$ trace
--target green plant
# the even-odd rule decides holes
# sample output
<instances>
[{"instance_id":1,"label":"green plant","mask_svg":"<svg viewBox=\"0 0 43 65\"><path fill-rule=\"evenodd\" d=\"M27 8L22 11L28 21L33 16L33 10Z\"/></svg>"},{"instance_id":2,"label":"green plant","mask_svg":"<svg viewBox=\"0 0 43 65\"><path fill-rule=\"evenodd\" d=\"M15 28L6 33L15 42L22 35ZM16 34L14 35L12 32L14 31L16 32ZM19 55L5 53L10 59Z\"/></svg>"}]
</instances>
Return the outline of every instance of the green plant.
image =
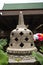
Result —
<instances>
[{"instance_id":1,"label":"green plant","mask_svg":"<svg viewBox=\"0 0 43 65\"><path fill-rule=\"evenodd\" d=\"M7 53L3 52L5 51L0 50L0 65L1 65L5 64L4 65L8 64L8 57Z\"/></svg>"},{"instance_id":2,"label":"green plant","mask_svg":"<svg viewBox=\"0 0 43 65\"><path fill-rule=\"evenodd\" d=\"M32 54L36 59L36 60L40 62L41 65L43 65L43 55L38 52L32 52Z\"/></svg>"},{"instance_id":3,"label":"green plant","mask_svg":"<svg viewBox=\"0 0 43 65\"><path fill-rule=\"evenodd\" d=\"M5 47L7 43L7 40L5 39L0 39L0 49L3 49L4 45Z\"/></svg>"},{"instance_id":4,"label":"green plant","mask_svg":"<svg viewBox=\"0 0 43 65\"><path fill-rule=\"evenodd\" d=\"M40 47L40 52L42 52L43 54L43 46Z\"/></svg>"},{"instance_id":5,"label":"green plant","mask_svg":"<svg viewBox=\"0 0 43 65\"><path fill-rule=\"evenodd\" d=\"M7 40L5 39L0 39L0 65L7 65L8 63L8 57L7 53L3 51L3 47L7 44Z\"/></svg>"}]
</instances>

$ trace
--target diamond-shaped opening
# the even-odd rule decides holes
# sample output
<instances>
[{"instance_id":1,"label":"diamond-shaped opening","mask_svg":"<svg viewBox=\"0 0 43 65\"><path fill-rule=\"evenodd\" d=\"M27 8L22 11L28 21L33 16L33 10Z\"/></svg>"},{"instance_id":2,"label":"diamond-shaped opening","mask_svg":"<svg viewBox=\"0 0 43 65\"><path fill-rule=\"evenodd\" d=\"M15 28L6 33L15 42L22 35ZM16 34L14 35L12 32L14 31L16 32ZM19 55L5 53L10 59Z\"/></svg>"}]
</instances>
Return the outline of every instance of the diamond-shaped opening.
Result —
<instances>
[{"instance_id":1,"label":"diamond-shaped opening","mask_svg":"<svg viewBox=\"0 0 43 65\"><path fill-rule=\"evenodd\" d=\"M28 38L26 36L25 40L28 41Z\"/></svg>"},{"instance_id":2,"label":"diamond-shaped opening","mask_svg":"<svg viewBox=\"0 0 43 65\"><path fill-rule=\"evenodd\" d=\"M32 42L31 45L32 46L33 46Z\"/></svg>"},{"instance_id":3,"label":"diamond-shaped opening","mask_svg":"<svg viewBox=\"0 0 43 65\"><path fill-rule=\"evenodd\" d=\"M13 45L11 44L10 44L11 46Z\"/></svg>"},{"instance_id":4,"label":"diamond-shaped opening","mask_svg":"<svg viewBox=\"0 0 43 65\"><path fill-rule=\"evenodd\" d=\"M18 41L18 38L15 38L15 41Z\"/></svg>"},{"instance_id":5,"label":"diamond-shaped opening","mask_svg":"<svg viewBox=\"0 0 43 65\"><path fill-rule=\"evenodd\" d=\"M25 45L22 43L21 42L20 47L23 47Z\"/></svg>"},{"instance_id":6,"label":"diamond-shaped opening","mask_svg":"<svg viewBox=\"0 0 43 65\"><path fill-rule=\"evenodd\" d=\"M31 35L31 32L28 34Z\"/></svg>"},{"instance_id":7,"label":"diamond-shaped opening","mask_svg":"<svg viewBox=\"0 0 43 65\"><path fill-rule=\"evenodd\" d=\"M23 32L20 32L21 37L23 34Z\"/></svg>"}]
</instances>

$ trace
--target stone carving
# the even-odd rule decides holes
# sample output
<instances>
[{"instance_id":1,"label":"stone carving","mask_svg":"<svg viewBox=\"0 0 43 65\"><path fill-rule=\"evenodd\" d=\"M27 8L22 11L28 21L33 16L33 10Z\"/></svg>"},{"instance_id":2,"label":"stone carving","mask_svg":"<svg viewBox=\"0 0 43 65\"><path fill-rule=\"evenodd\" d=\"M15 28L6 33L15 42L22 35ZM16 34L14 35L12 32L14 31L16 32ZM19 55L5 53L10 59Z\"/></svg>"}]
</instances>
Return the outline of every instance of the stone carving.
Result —
<instances>
[{"instance_id":1,"label":"stone carving","mask_svg":"<svg viewBox=\"0 0 43 65\"><path fill-rule=\"evenodd\" d=\"M10 39L9 48L8 46L7 50L9 57L9 61L12 62L20 61L21 62L27 62L25 61L30 62L26 60L29 59L27 60L32 59L34 58L31 56L32 51L37 51L36 47L35 47L33 38L33 34L31 30L27 29L24 23L24 21L22 11L20 11L18 24L16 28L17 29L12 30L10 35ZM31 60L31 62L32 62L32 61Z\"/></svg>"}]
</instances>

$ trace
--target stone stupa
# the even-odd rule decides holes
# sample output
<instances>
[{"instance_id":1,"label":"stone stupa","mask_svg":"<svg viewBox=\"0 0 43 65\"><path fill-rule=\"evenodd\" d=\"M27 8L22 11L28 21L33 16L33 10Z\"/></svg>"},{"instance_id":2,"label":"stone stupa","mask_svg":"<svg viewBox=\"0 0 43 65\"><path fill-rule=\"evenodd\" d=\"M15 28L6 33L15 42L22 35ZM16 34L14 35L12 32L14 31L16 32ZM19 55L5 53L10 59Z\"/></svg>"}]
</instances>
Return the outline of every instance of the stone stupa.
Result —
<instances>
[{"instance_id":1,"label":"stone stupa","mask_svg":"<svg viewBox=\"0 0 43 65\"><path fill-rule=\"evenodd\" d=\"M22 11L20 11L19 15L19 19L18 24L16 28L17 29L12 30L10 36L10 41L8 49L7 47L7 52L9 56L9 62L16 63L28 63L31 62L29 63L34 62L36 61L34 57L32 57L31 53L32 55L32 51L37 51L37 50L34 44L33 34L31 30L27 29L24 23L24 21Z\"/></svg>"}]
</instances>

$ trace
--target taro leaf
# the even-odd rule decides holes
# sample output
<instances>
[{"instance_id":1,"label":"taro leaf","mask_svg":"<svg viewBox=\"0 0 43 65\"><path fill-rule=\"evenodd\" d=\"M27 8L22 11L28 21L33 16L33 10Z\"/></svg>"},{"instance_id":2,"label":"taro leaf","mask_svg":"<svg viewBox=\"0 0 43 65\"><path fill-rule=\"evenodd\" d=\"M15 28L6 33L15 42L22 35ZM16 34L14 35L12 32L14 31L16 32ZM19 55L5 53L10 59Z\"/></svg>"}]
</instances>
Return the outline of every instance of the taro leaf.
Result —
<instances>
[{"instance_id":1,"label":"taro leaf","mask_svg":"<svg viewBox=\"0 0 43 65\"><path fill-rule=\"evenodd\" d=\"M36 59L36 60L40 62L41 65L43 65L43 55L38 52L32 52L32 54Z\"/></svg>"},{"instance_id":2,"label":"taro leaf","mask_svg":"<svg viewBox=\"0 0 43 65\"><path fill-rule=\"evenodd\" d=\"M3 52L5 51L0 50L0 65L7 65L8 63L8 57L7 53Z\"/></svg>"}]
</instances>

